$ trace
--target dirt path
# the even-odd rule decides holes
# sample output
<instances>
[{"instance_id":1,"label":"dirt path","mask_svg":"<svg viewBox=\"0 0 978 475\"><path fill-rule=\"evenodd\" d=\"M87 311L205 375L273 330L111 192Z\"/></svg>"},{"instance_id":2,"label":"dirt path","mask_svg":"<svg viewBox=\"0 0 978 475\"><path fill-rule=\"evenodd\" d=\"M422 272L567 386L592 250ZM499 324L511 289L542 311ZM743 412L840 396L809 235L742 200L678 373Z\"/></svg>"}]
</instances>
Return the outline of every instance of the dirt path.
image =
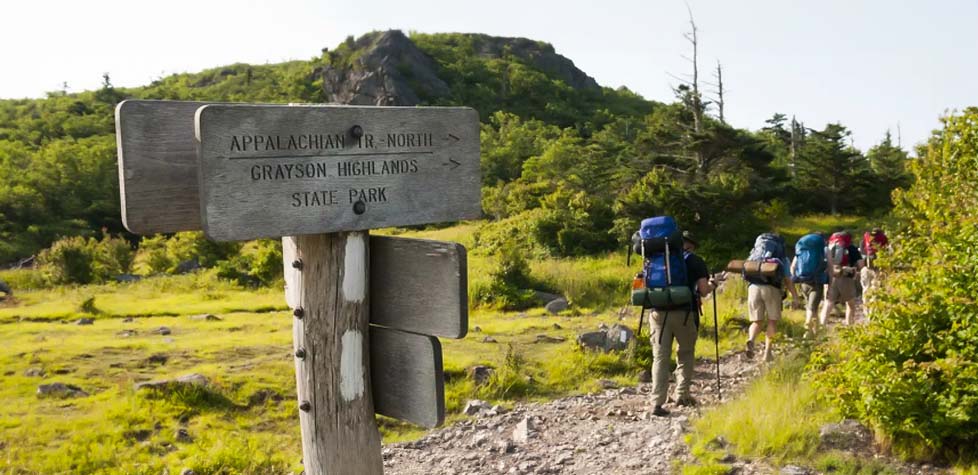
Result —
<instances>
[{"instance_id":1,"label":"dirt path","mask_svg":"<svg viewBox=\"0 0 978 475\"><path fill-rule=\"evenodd\" d=\"M669 417L655 417L650 414L650 383L634 387L610 389L598 394L569 397L545 403L521 404L505 414L483 414L462 423L434 431L419 441L392 445L384 448L385 473L394 474L501 474L508 473L531 474L660 474L670 472L674 461L686 456L688 451L682 437L698 408L683 408L667 404L672 413ZM722 360L722 390L725 399L737 391L758 372L755 362L746 363L739 354ZM701 407L716 404L714 363L711 359L697 362L692 393L698 397ZM767 472L741 471L746 474Z\"/></svg>"},{"instance_id":2,"label":"dirt path","mask_svg":"<svg viewBox=\"0 0 978 475\"><path fill-rule=\"evenodd\" d=\"M677 462L692 460L682 435L688 431L690 422L704 408L717 404L714 360L699 360L696 365L692 392L701 404L695 409L666 404L671 413L668 417L652 417L650 398L651 384L605 390L601 393L569 397L545 403L519 404L511 411L500 414L487 411L459 424L433 431L419 441L388 445L383 450L385 473L409 475L468 474L664 474L673 473ZM739 351L721 359L722 393L724 401L732 398L763 369L760 355L750 361ZM750 475L785 473L816 473L806 471L784 472L757 461L753 462L733 461L731 474ZM944 469L923 465L903 464L891 459L890 463L901 473L928 475L948 473ZM860 306L855 319L857 323L866 322ZM839 325L840 316L830 319L830 326ZM871 454L874 448L867 447L859 452Z\"/></svg>"}]
</instances>

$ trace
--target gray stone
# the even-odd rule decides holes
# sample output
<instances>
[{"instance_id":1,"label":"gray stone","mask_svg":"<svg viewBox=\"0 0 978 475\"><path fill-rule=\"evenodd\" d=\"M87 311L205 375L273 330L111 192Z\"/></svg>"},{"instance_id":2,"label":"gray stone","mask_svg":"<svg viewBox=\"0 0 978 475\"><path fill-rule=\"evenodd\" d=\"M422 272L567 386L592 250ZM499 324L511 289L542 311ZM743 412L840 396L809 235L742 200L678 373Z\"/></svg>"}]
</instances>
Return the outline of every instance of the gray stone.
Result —
<instances>
[{"instance_id":1,"label":"gray stone","mask_svg":"<svg viewBox=\"0 0 978 475\"><path fill-rule=\"evenodd\" d=\"M706 446L708 449L715 450L720 450L724 449L728 447L729 443L722 435L715 437L708 442Z\"/></svg>"},{"instance_id":2,"label":"gray stone","mask_svg":"<svg viewBox=\"0 0 978 475\"><path fill-rule=\"evenodd\" d=\"M174 438L177 442L188 443L193 441L193 439L186 428L178 428L174 433Z\"/></svg>"},{"instance_id":3,"label":"gray stone","mask_svg":"<svg viewBox=\"0 0 978 475\"><path fill-rule=\"evenodd\" d=\"M170 335L172 332L170 328L165 326L162 326L152 332L161 335Z\"/></svg>"},{"instance_id":4,"label":"gray stone","mask_svg":"<svg viewBox=\"0 0 978 475\"><path fill-rule=\"evenodd\" d=\"M25 370L24 375L26 377L43 377L46 375L46 371L43 368L33 367Z\"/></svg>"},{"instance_id":5,"label":"gray stone","mask_svg":"<svg viewBox=\"0 0 978 475\"><path fill-rule=\"evenodd\" d=\"M534 426L531 420L527 417L524 417L515 427L512 434L513 441L517 443L527 443L533 432Z\"/></svg>"},{"instance_id":6,"label":"gray stone","mask_svg":"<svg viewBox=\"0 0 978 475\"><path fill-rule=\"evenodd\" d=\"M481 341L484 343L497 343L497 340L492 337L487 335Z\"/></svg>"},{"instance_id":7,"label":"gray stone","mask_svg":"<svg viewBox=\"0 0 978 475\"><path fill-rule=\"evenodd\" d=\"M820 448L824 450L833 450L858 451L867 447L872 443L872 435L871 431L858 421L851 419L847 419L839 423L833 423L827 424L821 427L819 433Z\"/></svg>"},{"instance_id":8,"label":"gray stone","mask_svg":"<svg viewBox=\"0 0 978 475\"><path fill-rule=\"evenodd\" d=\"M535 337L534 343L560 343L566 341L566 338L557 336L557 337L542 334Z\"/></svg>"},{"instance_id":9,"label":"gray stone","mask_svg":"<svg viewBox=\"0 0 978 475\"><path fill-rule=\"evenodd\" d=\"M130 316L123 318L122 322L126 323L130 323L134 321L134 317Z\"/></svg>"},{"instance_id":10,"label":"gray stone","mask_svg":"<svg viewBox=\"0 0 978 475\"><path fill-rule=\"evenodd\" d=\"M491 409L489 405L486 401L480 400L469 400L466 404L465 408L463 409L463 413L467 415L475 415L483 411Z\"/></svg>"},{"instance_id":11,"label":"gray stone","mask_svg":"<svg viewBox=\"0 0 978 475\"><path fill-rule=\"evenodd\" d=\"M165 354L161 353L157 353L152 355L145 360L144 361L144 365L163 365L167 363L169 357Z\"/></svg>"},{"instance_id":12,"label":"gray stone","mask_svg":"<svg viewBox=\"0 0 978 475\"><path fill-rule=\"evenodd\" d=\"M652 381L652 377L651 370L649 369L644 369L639 372L638 377L638 381L642 383L648 383Z\"/></svg>"},{"instance_id":13,"label":"gray stone","mask_svg":"<svg viewBox=\"0 0 978 475\"><path fill-rule=\"evenodd\" d=\"M223 319L215 315L211 314L203 314L199 315L195 315L189 317L193 320L210 321L222 321Z\"/></svg>"},{"instance_id":14,"label":"gray stone","mask_svg":"<svg viewBox=\"0 0 978 475\"><path fill-rule=\"evenodd\" d=\"M553 323L552 327L554 330L558 330L562 329L562 326L557 323Z\"/></svg>"},{"instance_id":15,"label":"gray stone","mask_svg":"<svg viewBox=\"0 0 978 475\"><path fill-rule=\"evenodd\" d=\"M635 338L634 333L631 329L626 326L620 324L616 324L606 331L607 335L605 351L621 351L626 349Z\"/></svg>"},{"instance_id":16,"label":"gray stone","mask_svg":"<svg viewBox=\"0 0 978 475\"><path fill-rule=\"evenodd\" d=\"M49 384L39 385L36 393L38 397L82 397L90 395L79 387L71 384L67 384L59 382L55 382Z\"/></svg>"},{"instance_id":17,"label":"gray stone","mask_svg":"<svg viewBox=\"0 0 978 475\"><path fill-rule=\"evenodd\" d=\"M140 281L142 277L134 274L130 274L120 274L115 277L116 282L123 283L128 283Z\"/></svg>"},{"instance_id":18,"label":"gray stone","mask_svg":"<svg viewBox=\"0 0 978 475\"><path fill-rule=\"evenodd\" d=\"M545 309L550 313L555 315L562 311L569 309L569 304L567 300L563 298L559 298L554 300L553 300L546 304Z\"/></svg>"},{"instance_id":19,"label":"gray stone","mask_svg":"<svg viewBox=\"0 0 978 475\"><path fill-rule=\"evenodd\" d=\"M595 332L588 332L578 335L577 342L582 348L590 350L603 350L605 346L605 341L607 337L606 333L602 331Z\"/></svg>"},{"instance_id":20,"label":"gray stone","mask_svg":"<svg viewBox=\"0 0 978 475\"><path fill-rule=\"evenodd\" d=\"M207 377L197 373L194 373L182 376L175 379L167 380L160 380L136 383L133 388L138 391L145 389L156 390L165 389L173 387L207 386L211 383Z\"/></svg>"},{"instance_id":21,"label":"gray stone","mask_svg":"<svg viewBox=\"0 0 978 475\"><path fill-rule=\"evenodd\" d=\"M564 299L563 295L551 293L540 291L534 291L534 298L540 305L544 305L550 302L560 299Z\"/></svg>"},{"instance_id":22,"label":"gray stone","mask_svg":"<svg viewBox=\"0 0 978 475\"><path fill-rule=\"evenodd\" d=\"M787 465L782 467L780 471L780 475L814 475L814 472L810 469L803 467L795 465Z\"/></svg>"},{"instance_id":23,"label":"gray stone","mask_svg":"<svg viewBox=\"0 0 978 475\"><path fill-rule=\"evenodd\" d=\"M93 318L84 317L79 319L74 322L77 325L91 325L95 322Z\"/></svg>"},{"instance_id":24,"label":"gray stone","mask_svg":"<svg viewBox=\"0 0 978 475\"><path fill-rule=\"evenodd\" d=\"M182 468L180 475L195 475L195 473L192 469L188 468L184 468L183 470Z\"/></svg>"},{"instance_id":25,"label":"gray stone","mask_svg":"<svg viewBox=\"0 0 978 475\"><path fill-rule=\"evenodd\" d=\"M598 384L604 389L617 389L619 385L615 382L611 380L605 379L600 379L599 381L598 379Z\"/></svg>"},{"instance_id":26,"label":"gray stone","mask_svg":"<svg viewBox=\"0 0 978 475\"><path fill-rule=\"evenodd\" d=\"M483 365L476 365L467 369L468 376L475 382L476 386L479 386L487 382L494 372L494 368Z\"/></svg>"},{"instance_id":27,"label":"gray stone","mask_svg":"<svg viewBox=\"0 0 978 475\"><path fill-rule=\"evenodd\" d=\"M593 332L589 332L579 335L577 341L579 345L586 349L604 351L602 352L619 351L626 350L631 343L635 338L634 332L626 326L620 324L616 324L604 331Z\"/></svg>"},{"instance_id":28,"label":"gray stone","mask_svg":"<svg viewBox=\"0 0 978 475\"><path fill-rule=\"evenodd\" d=\"M133 329L126 329L116 333L117 336L124 337L132 337L136 335L137 335L137 331Z\"/></svg>"},{"instance_id":29,"label":"gray stone","mask_svg":"<svg viewBox=\"0 0 978 475\"><path fill-rule=\"evenodd\" d=\"M477 326L473 327L472 331L476 333L481 333L482 331L481 327L480 326Z\"/></svg>"}]
</instances>

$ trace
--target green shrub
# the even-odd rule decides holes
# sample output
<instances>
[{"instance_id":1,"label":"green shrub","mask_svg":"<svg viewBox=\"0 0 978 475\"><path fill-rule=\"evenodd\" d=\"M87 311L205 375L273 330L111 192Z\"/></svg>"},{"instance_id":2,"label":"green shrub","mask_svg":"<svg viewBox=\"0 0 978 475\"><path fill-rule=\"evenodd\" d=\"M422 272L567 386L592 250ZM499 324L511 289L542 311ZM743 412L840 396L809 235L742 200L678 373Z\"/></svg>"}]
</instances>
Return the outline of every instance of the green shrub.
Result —
<instances>
[{"instance_id":1,"label":"green shrub","mask_svg":"<svg viewBox=\"0 0 978 475\"><path fill-rule=\"evenodd\" d=\"M529 265L521 249L514 245L508 245L501 249L489 273L488 283L477 286L473 289L473 298L476 304L488 307L510 310L518 310L530 307L534 302L533 281L530 275Z\"/></svg>"},{"instance_id":2,"label":"green shrub","mask_svg":"<svg viewBox=\"0 0 978 475\"><path fill-rule=\"evenodd\" d=\"M281 241L266 239L252 242L245 246L241 253L219 262L217 266L217 276L222 279L229 280L238 284L251 286L262 285L269 286L281 280L283 275L283 261Z\"/></svg>"},{"instance_id":3,"label":"green shrub","mask_svg":"<svg viewBox=\"0 0 978 475\"><path fill-rule=\"evenodd\" d=\"M141 272L149 274L162 274L167 273L170 268L174 266L173 262L167 251L166 245L167 239L165 235L155 235L148 237L143 237L140 242L138 251L136 257L136 263Z\"/></svg>"},{"instance_id":4,"label":"green shrub","mask_svg":"<svg viewBox=\"0 0 978 475\"><path fill-rule=\"evenodd\" d=\"M137 259L142 270L147 273L154 274L173 274L179 272L182 263L193 262L203 268L213 268L223 261L230 259L240 251L242 244L234 242L215 242L207 239L203 233L198 231L177 233L169 237L159 235L144 237L140 243Z\"/></svg>"},{"instance_id":5,"label":"green shrub","mask_svg":"<svg viewBox=\"0 0 978 475\"><path fill-rule=\"evenodd\" d=\"M106 235L101 241L77 236L58 240L49 248L41 252L38 256L39 268L46 279L53 284L79 284L102 283L119 274L129 272L132 266L134 253L126 240Z\"/></svg>"},{"instance_id":6,"label":"green shrub","mask_svg":"<svg viewBox=\"0 0 978 475\"><path fill-rule=\"evenodd\" d=\"M821 353L812 365L823 394L847 415L869 421L900 453L913 458L937 457L954 461L975 461L978 442L978 299L978 252L978 217L973 210L978 209L978 108L969 108L961 114L944 119L944 129L932 138L921 157L910 166L916 181L907 191L896 190L894 214L901 221L890 250L878 259L885 278L871 305L872 323L847 333L837 348Z\"/></svg>"},{"instance_id":7,"label":"green shrub","mask_svg":"<svg viewBox=\"0 0 978 475\"><path fill-rule=\"evenodd\" d=\"M90 241L93 248L95 260L96 277L99 282L103 282L117 275L131 272L135 257L135 253L128 241L118 237L113 237L106 234L101 241Z\"/></svg>"},{"instance_id":8,"label":"green shrub","mask_svg":"<svg viewBox=\"0 0 978 475\"><path fill-rule=\"evenodd\" d=\"M94 261L94 246L92 240L78 236L58 240L49 248L42 251L38 256L38 263L46 278L54 284L88 284L95 280L93 265Z\"/></svg>"}]
</instances>

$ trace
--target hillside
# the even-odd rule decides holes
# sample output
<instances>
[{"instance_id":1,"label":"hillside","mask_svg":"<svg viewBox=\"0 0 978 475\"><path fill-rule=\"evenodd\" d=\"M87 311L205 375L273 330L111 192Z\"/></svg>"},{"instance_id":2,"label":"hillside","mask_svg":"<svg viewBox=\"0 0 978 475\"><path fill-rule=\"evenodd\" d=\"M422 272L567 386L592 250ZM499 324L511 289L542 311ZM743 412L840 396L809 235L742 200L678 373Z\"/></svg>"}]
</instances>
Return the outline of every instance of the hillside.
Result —
<instances>
[{"instance_id":1,"label":"hillside","mask_svg":"<svg viewBox=\"0 0 978 475\"><path fill-rule=\"evenodd\" d=\"M497 111L511 112L527 119L538 119L561 126L583 127L604 111L640 116L649 112L653 104L631 93L602 88L549 45L525 39L456 34L406 36L397 30L371 33L348 41L311 59L270 65L233 64L196 73L171 75L143 87L125 89L113 87L107 74L102 89L69 94L57 91L40 100L0 100L0 264L34 254L60 236L97 234L104 228L111 233L122 233L115 163L114 105L126 98L244 102L331 102L378 105L469 105L477 108L485 118Z\"/></svg>"}]
</instances>

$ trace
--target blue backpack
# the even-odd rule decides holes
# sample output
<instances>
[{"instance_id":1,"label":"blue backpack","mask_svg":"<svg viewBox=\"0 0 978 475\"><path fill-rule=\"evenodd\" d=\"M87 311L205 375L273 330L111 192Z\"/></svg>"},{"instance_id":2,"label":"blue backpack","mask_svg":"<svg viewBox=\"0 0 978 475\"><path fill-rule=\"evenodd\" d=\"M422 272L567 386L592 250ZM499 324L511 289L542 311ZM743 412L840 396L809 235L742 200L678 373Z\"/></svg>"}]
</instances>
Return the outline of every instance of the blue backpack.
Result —
<instances>
[{"instance_id":1,"label":"blue backpack","mask_svg":"<svg viewBox=\"0 0 978 475\"><path fill-rule=\"evenodd\" d=\"M786 257L785 244L783 238L779 235L771 233L763 233L756 238L754 246L746 261L763 262L774 262L781 264ZM745 280L752 284L769 285L780 287L782 280L782 276L783 268L779 268L778 275L773 277L749 273L745 271L743 276Z\"/></svg>"},{"instance_id":2,"label":"blue backpack","mask_svg":"<svg viewBox=\"0 0 978 475\"><path fill-rule=\"evenodd\" d=\"M682 234L673 217L663 216L643 220L638 234L640 240L635 244L636 249L643 257L644 289L633 289L632 301L634 305L665 310L691 305L693 301L692 291L687 284L687 270L685 260L686 254L683 250Z\"/></svg>"},{"instance_id":3,"label":"blue backpack","mask_svg":"<svg viewBox=\"0 0 978 475\"><path fill-rule=\"evenodd\" d=\"M825 255L826 244L824 238L818 234L812 234L804 235L795 245L795 265L792 269L792 281L796 283L823 284L827 266Z\"/></svg>"}]
</instances>

